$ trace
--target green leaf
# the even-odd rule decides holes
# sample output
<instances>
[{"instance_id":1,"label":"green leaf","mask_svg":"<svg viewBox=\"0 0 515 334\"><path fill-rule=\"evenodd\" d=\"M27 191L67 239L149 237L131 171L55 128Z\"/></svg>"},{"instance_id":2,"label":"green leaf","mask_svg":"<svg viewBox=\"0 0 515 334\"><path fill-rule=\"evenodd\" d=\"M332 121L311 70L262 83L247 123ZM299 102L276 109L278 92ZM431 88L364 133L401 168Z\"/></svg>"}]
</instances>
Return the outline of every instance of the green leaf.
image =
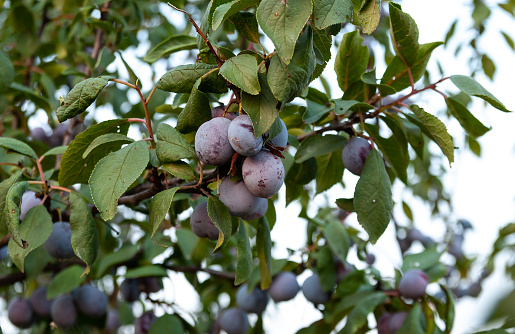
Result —
<instances>
[{"instance_id":1,"label":"green leaf","mask_svg":"<svg viewBox=\"0 0 515 334\"><path fill-rule=\"evenodd\" d=\"M420 303L415 303L409 313L407 317L404 321L400 329L395 333L402 334L425 334L426 332L422 324L423 318L424 317Z\"/></svg>"},{"instance_id":2,"label":"green leaf","mask_svg":"<svg viewBox=\"0 0 515 334\"><path fill-rule=\"evenodd\" d=\"M179 51L197 49L197 43L196 37L189 36L185 35L179 35L177 36L171 36L161 42L149 50L143 59L145 61L149 63L153 63L159 59L167 56L171 54Z\"/></svg>"},{"instance_id":3,"label":"green leaf","mask_svg":"<svg viewBox=\"0 0 515 334\"><path fill-rule=\"evenodd\" d=\"M81 159L86 159L91 152L98 147L102 145L107 144L115 143L114 149L119 147L120 145L132 143L134 142L134 140L122 134L116 133L108 133L100 136L94 139L84 152Z\"/></svg>"},{"instance_id":4,"label":"green leaf","mask_svg":"<svg viewBox=\"0 0 515 334\"><path fill-rule=\"evenodd\" d=\"M240 35L241 35L251 42L259 44L260 40L259 28L256 16L254 13L248 12L240 12L233 15L229 20L233 24Z\"/></svg>"},{"instance_id":5,"label":"green leaf","mask_svg":"<svg viewBox=\"0 0 515 334\"><path fill-rule=\"evenodd\" d=\"M362 32L366 34L370 34L376 29L379 24L381 16L379 2L376 0L368 0L359 12L358 15L358 21L362 28Z\"/></svg>"},{"instance_id":6,"label":"green leaf","mask_svg":"<svg viewBox=\"0 0 515 334\"><path fill-rule=\"evenodd\" d=\"M394 94L397 92L394 88L383 84L377 83L376 75L376 71L375 69L373 70L362 74L361 79L364 83L377 87L381 93L382 97Z\"/></svg>"},{"instance_id":7,"label":"green leaf","mask_svg":"<svg viewBox=\"0 0 515 334\"><path fill-rule=\"evenodd\" d=\"M185 229L178 229L175 231L177 238L177 242L183 255L187 260L191 260L194 252L197 246L197 244L200 238L194 234L191 230Z\"/></svg>"},{"instance_id":8,"label":"green leaf","mask_svg":"<svg viewBox=\"0 0 515 334\"><path fill-rule=\"evenodd\" d=\"M207 208L209 217L210 217L214 224L219 230L219 237L216 245L214 251L222 248L228 243L232 233L232 222L230 214L227 208L217 197L211 196L208 200Z\"/></svg>"},{"instance_id":9,"label":"green leaf","mask_svg":"<svg viewBox=\"0 0 515 334\"><path fill-rule=\"evenodd\" d=\"M262 0L257 10L257 17L259 24L263 31L273 42L281 59L285 64L289 64L293 55L296 42L303 28L312 12L312 4L311 0L291 0L287 1L267 0Z\"/></svg>"},{"instance_id":10,"label":"green leaf","mask_svg":"<svg viewBox=\"0 0 515 334\"><path fill-rule=\"evenodd\" d=\"M212 17L212 29L217 30L224 21L228 18L246 8L250 7L259 2L259 0L235 0L219 6L214 10Z\"/></svg>"},{"instance_id":11,"label":"green leaf","mask_svg":"<svg viewBox=\"0 0 515 334\"><path fill-rule=\"evenodd\" d=\"M174 176L184 180L189 181L196 179L196 174L194 168L187 163L182 161L178 161L174 162L165 164L159 168L169 173Z\"/></svg>"},{"instance_id":12,"label":"green leaf","mask_svg":"<svg viewBox=\"0 0 515 334\"><path fill-rule=\"evenodd\" d=\"M247 54L241 54L228 60L220 67L220 74L230 82L244 91L252 95L258 95L261 89L258 79L258 67L256 59L254 56Z\"/></svg>"},{"instance_id":13,"label":"green leaf","mask_svg":"<svg viewBox=\"0 0 515 334\"><path fill-rule=\"evenodd\" d=\"M319 29L324 29L334 24L343 23L349 22L353 15L353 8L351 0L320 0L314 2L313 17L315 21L315 26Z\"/></svg>"},{"instance_id":14,"label":"green leaf","mask_svg":"<svg viewBox=\"0 0 515 334\"><path fill-rule=\"evenodd\" d=\"M451 80L456 86L458 88L466 94L478 97L486 101L495 108L505 112L511 112L495 97L488 91L479 83L475 79L462 75L454 75L450 77Z\"/></svg>"},{"instance_id":15,"label":"green leaf","mask_svg":"<svg viewBox=\"0 0 515 334\"><path fill-rule=\"evenodd\" d=\"M421 122L423 125L431 135L433 140L438 144L444 154L448 159L450 165L454 160L454 147L452 138L447 131L445 124L436 117L426 112L421 108L416 105L411 105L410 108Z\"/></svg>"},{"instance_id":16,"label":"green leaf","mask_svg":"<svg viewBox=\"0 0 515 334\"><path fill-rule=\"evenodd\" d=\"M344 92L348 89L352 83L360 80L362 75L366 70L368 64L369 56L368 46L363 46L363 40L359 34L359 31L355 30L344 35L338 49L337 55L336 55L334 68L336 73L339 86Z\"/></svg>"},{"instance_id":17,"label":"green leaf","mask_svg":"<svg viewBox=\"0 0 515 334\"><path fill-rule=\"evenodd\" d=\"M54 108L51 105L49 100L38 92L31 88L19 83L14 80L9 87L9 88L19 92L25 96L28 99L33 102L36 106L41 108L48 112L48 113L53 112Z\"/></svg>"},{"instance_id":18,"label":"green leaf","mask_svg":"<svg viewBox=\"0 0 515 334\"><path fill-rule=\"evenodd\" d=\"M63 155L67 149L69 147L67 146L58 146L49 150L42 155L45 156L62 155Z\"/></svg>"},{"instance_id":19,"label":"green leaf","mask_svg":"<svg viewBox=\"0 0 515 334\"><path fill-rule=\"evenodd\" d=\"M37 160L37 156L33 149L28 145L20 140L8 137L0 137L0 147L2 147L8 150L11 150L21 154L29 157L33 159L33 160Z\"/></svg>"},{"instance_id":20,"label":"green leaf","mask_svg":"<svg viewBox=\"0 0 515 334\"><path fill-rule=\"evenodd\" d=\"M72 89L61 103L61 106L57 109L56 114L59 122L63 122L80 114L86 110L96 99L99 94L112 78L109 76L100 76L102 77L89 78L74 86Z\"/></svg>"},{"instance_id":21,"label":"green leaf","mask_svg":"<svg viewBox=\"0 0 515 334\"><path fill-rule=\"evenodd\" d=\"M186 105L179 115L176 127L177 130L182 133L187 133L195 131L205 122L212 118L211 109L207 95L198 89L201 80L197 80L197 82L192 89Z\"/></svg>"},{"instance_id":22,"label":"green leaf","mask_svg":"<svg viewBox=\"0 0 515 334\"><path fill-rule=\"evenodd\" d=\"M7 200L7 196L8 192L12 185L18 182L21 178L23 174L23 170L18 170L16 173L12 174L9 178L5 180L0 183L0 238L3 238L9 232L7 219L8 215L2 214L5 212L5 208Z\"/></svg>"},{"instance_id":23,"label":"green leaf","mask_svg":"<svg viewBox=\"0 0 515 334\"><path fill-rule=\"evenodd\" d=\"M127 270L128 271L124 274L125 278L151 277L164 277L168 276L167 273L166 269L159 265L145 265L147 266L142 266L135 268Z\"/></svg>"},{"instance_id":24,"label":"green leaf","mask_svg":"<svg viewBox=\"0 0 515 334\"><path fill-rule=\"evenodd\" d=\"M175 315L171 314L164 314L155 321L151 326L147 334L177 333L185 333L184 327L179 317Z\"/></svg>"},{"instance_id":25,"label":"green leaf","mask_svg":"<svg viewBox=\"0 0 515 334\"><path fill-rule=\"evenodd\" d=\"M117 149L121 147L120 143L114 148L109 145L102 146L89 154L86 159L82 159L83 154L93 141L98 137L104 134L110 133L127 134L129 125L126 119L117 119L115 120L109 120L92 126L77 135L75 139L71 142L62 157L58 179L60 186L67 187L76 183L87 183L94 168L98 161L110 153L112 149Z\"/></svg>"},{"instance_id":26,"label":"green leaf","mask_svg":"<svg viewBox=\"0 0 515 334\"><path fill-rule=\"evenodd\" d=\"M336 200L336 203L339 208L347 212L353 212L355 211L354 206L353 199L341 198Z\"/></svg>"},{"instance_id":27,"label":"green leaf","mask_svg":"<svg viewBox=\"0 0 515 334\"><path fill-rule=\"evenodd\" d=\"M22 239L20 232L20 218L19 220L21 202L23 194L27 189L29 184L27 181L24 181L13 184L9 189L5 201L5 206L2 213L4 217L8 230L11 235L11 239L21 248L25 249L29 246L26 240Z\"/></svg>"},{"instance_id":28,"label":"green leaf","mask_svg":"<svg viewBox=\"0 0 515 334\"><path fill-rule=\"evenodd\" d=\"M316 79L321 75L327 64L327 62L332 58L331 52L332 36L328 34L325 30L313 29L313 45L320 53L323 57L323 63L317 63L314 71L312 76L312 80Z\"/></svg>"},{"instance_id":29,"label":"green leaf","mask_svg":"<svg viewBox=\"0 0 515 334\"><path fill-rule=\"evenodd\" d=\"M342 181L343 174L344 168L343 163L341 157L341 150L337 150L328 154L316 157L317 166L318 170L316 176L316 194L322 193L322 192L331 188L335 184Z\"/></svg>"},{"instance_id":30,"label":"green leaf","mask_svg":"<svg viewBox=\"0 0 515 334\"><path fill-rule=\"evenodd\" d=\"M87 276L82 276L83 268L79 265L72 265L56 274L55 276L48 286L47 291L47 299L53 299L63 294L69 293L74 289L80 286Z\"/></svg>"},{"instance_id":31,"label":"green leaf","mask_svg":"<svg viewBox=\"0 0 515 334\"><path fill-rule=\"evenodd\" d=\"M189 141L176 129L165 123L160 123L157 128L157 132L156 136L157 140L156 147L156 152L160 161L165 162L171 162L183 159L196 159L197 157L196 153Z\"/></svg>"},{"instance_id":32,"label":"green leaf","mask_svg":"<svg viewBox=\"0 0 515 334\"><path fill-rule=\"evenodd\" d=\"M271 249L272 245L270 233L270 228L267 220L264 216L259 222L256 234L256 245L259 259L261 280L260 286L262 290L267 290L271 282L271 260L272 262Z\"/></svg>"},{"instance_id":33,"label":"green leaf","mask_svg":"<svg viewBox=\"0 0 515 334\"><path fill-rule=\"evenodd\" d=\"M295 48L295 52L290 63L285 63L278 54L274 54L271 60L267 75L268 79L268 83L275 97L282 102L288 102L301 93L307 86L312 78L316 63L315 53L313 47L313 30L308 26L297 42Z\"/></svg>"},{"instance_id":34,"label":"green leaf","mask_svg":"<svg viewBox=\"0 0 515 334\"><path fill-rule=\"evenodd\" d=\"M352 303L352 309L347 316L347 320L344 328L338 333L347 334L355 333L367 323L367 316L375 310L380 305L384 303L389 298L382 292L377 292L361 291L342 299L341 304L347 304Z\"/></svg>"},{"instance_id":35,"label":"green leaf","mask_svg":"<svg viewBox=\"0 0 515 334\"><path fill-rule=\"evenodd\" d=\"M278 111L276 108L277 102L268 84L266 74L259 74L259 81L261 84L261 93L258 95L252 95L242 92L241 97L241 103L242 107L247 113L252 121L255 135L257 137L268 131L278 116Z\"/></svg>"},{"instance_id":36,"label":"green leaf","mask_svg":"<svg viewBox=\"0 0 515 334\"><path fill-rule=\"evenodd\" d=\"M435 248L429 248L420 253L406 255L403 260L403 263L401 267L402 272L406 272L412 269L419 269L423 271L429 271L433 267L439 264L442 253L438 252Z\"/></svg>"},{"instance_id":37,"label":"green leaf","mask_svg":"<svg viewBox=\"0 0 515 334\"><path fill-rule=\"evenodd\" d=\"M98 254L99 242L95 221L91 213L91 211L87 203L83 197L75 192L70 192L70 224L72 236L71 239L72 246L75 253L79 258L85 262L87 266L82 275L87 275L90 271L90 267L96 259Z\"/></svg>"},{"instance_id":38,"label":"green leaf","mask_svg":"<svg viewBox=\"0 0 515 334\"><path fill-rule=\"evenodd\" d=\"M346 113L351 109L356 111L374 109L375 107L366 103L357 101L355 100L347 100L337 99L339 100L335 100L335 104L334 111L336 115L341 115Z\"/></svg>"},{"instance_id":39,"label":"green leaf","mask_svg":"<svg viewBox=\"0 0 515 334\"><path fill-rule=\"evenodd\" d=\"M485 126L462 104L457 100L455 98L449 97L446 101L447 106L452 115L459 121L462 126L468 133L470 135L477 138L483 135L491 129Z\"/></svg>"},{"instance_id":40,"label":"green leaf","mask_svg":"<svg viewBox=\"0 0 515 334\"><path fill-rule=\"evenodd\" d=\"M96 265L97 267L96 273L98 278L104 276L107 270L113 266L127 261L135 256L138 251L138 245L127 244L127 243L123 245L113 253L109 253L104 256L100 258Z\"/></svg>"},{"instance_id":41,"label":"green leaf","mask_svg":"<svg viewBox=\"0 0 515 334\"><path fill-rule=\"evenodd\" d=\"M415 21L409 14L405 13L397 6L396 6L391 3L389 4L390 20L390 26L392 38L392 43L397 55L399 56L403 63L412 68L418 59L419 42L418 44L419 32Z\"/></svg>"},{"instance_id":42,"label":"green leaf","mask_svg":"<svg viewBox=\"0 0 515 334\"><path fill-rule=\"evenodd\" d=\"M358 221L369 235L370 241L374 244L384 232L389 223L393 207L392 195L390 181L383 162L382 158L376 150L371 150L366 159L363 171L356 185L353 204L357 214Z\"/></svg>"},{"instance_id":43,"label":"green leaf","mask_svg":"<svg viewBox=\"0 0 515 334\"><path fill-rule=\"evenodd\" d=\"M454 294L446 287L442 285L440 285L440 286L445 293L446 297L445 314L445 332L447 333L451 333L452 331L453 326L455 318L455 305Z\"/></svg>"},{"instance_id":44,"label":"green leaf","mask_svg":"<svg viewBox=\"0 0 515 334\"><path fill-rule=\"evenodd\" d=\"M161 225L163 220L168 212L174 197L176 191L180 189L179 187L175 187L160 192L155 195L150 202L149 216L149 220L152 233L151 238L154 243L159 246L166 247L166 246L159 244L156 239L155 235Z\"/></svg>"},{"instance_id":45,"label":"green leaf","mask_svg":"<svg viewBox=\"0 0 515 334\"><path fill-rule=\"evenodd\" d=\"M0 87L3 92L10 86L14 79L15 74L14 69L14 67L10 59L7 55L0 51Z\"/></svg>"},{"instance_id":46,"label":"green leaf","mask_svg":"<svg viewBox=\"0 0 515 334\"><path fill-rule=\"evenodd\" d=\"M347 255L350 245L350 239L346 229L339 220L331 220L324 228L324 235L330 248L336 256L345 264L347 260Z\"/></svg>"},{"instance_id":47,"label":"green leaf","mask_svg":"<svg viewBox=\"0 0 515 334\"><path fill-rule=\"evenodd\" d=\"M399 56L395 56L388 66L381 80L381 84L387 85L398 91L410 86L410 82L407 69L405 65L402 61ZM435 48L443 44L443 42L434 42L420 45L417 59L411 68L411 72L414 84L421 79L425 71L432 52Z\"/></svg>"},{"instance_id":48,"label":"green leaf","mask_svg":"<svg viewBox=\"0 0 515 334\"><path fill-rule=\"evenodd\" d=\"M118 151L111 153L99 161L92 173L89 182L91 194L93 200L100 213L102 218L106 221L113 218L117 211L118 199L141 174L145 169L149 161L149 152L148 143L144 141L139 141L130 144Z\"/></svg>"},{"instance_id":49,"label":"green leaf","mask_svg":"<svg viewBox=\"0 0 515 334\"><path fill-rule=\"evenodd\" d=\"M238 285L247 281L252 273L253 263L252 252L249 238L247 234L245 223L244 224L240 219L238 238L236 247L237 251L236 260L236 264L235 279L234 284Z\"/></svg>"},{"instance_id":50,"label":"green leaf","mask_svg":"<svg viewBox=\"0 0 515 334\"><path fill-rule=\"evenodd\" d=\"M310 158L327 154L343 148L347 140L343 137L338 135L326 135L316 134L308 137L302 141L296 153L295 158L295 162L300 163Z\"/></svg>"},{"instance_id":51,"label":"green leaf","mask_svg":"<svg viewBox=\"0 0 515 334\"><path fill-rule=\"evenodd\" d=\"M8 247L8 252L14 264L19 268L21 272L24 272L24 260L29 253L43 244L51 234L52 230L52 218L43 205L37 205L28 211L19 229L20 237L28 243L28 248L23 248L16 244L13 239L9 240Z\"/></svg>"},{"instance_id":52,"label":"green leaf","mask_svg":"<svg viewBox=\"0 0 515 334\"><path fill-rule=\"evenodd\" d=\"M485 54L483 54L481 58L482 67L484 72L490 79L491 80L493 80L494 74L495 74L496 68L495 64L491 58L490 58Z\"/></svg>"},{"instance_id":53,"label":"green leaf","mask_svg":"<svg viewBox=\"0 0 515 334\"><path fill-rule=\"evenodd\" d=\"M306 111L302 116L302 121L307 124L311 124L319 120L325 115L329 113L333 108L329 105L323 104L324 105L311 101L312 100L307 100L307 107Z\"/></svg>"},{"instance_id":54,"label":"green leaf","mask_svg":"<svg viewBox=\"0 0 515 334\"><path fill-rule=\"evenodd\" d=\"M225 79L215 70L219 67L209 64L200 63L196 64L180 65L166 73L160 78L156 84L157 88L164 91L179 93L190 93L201 77L212 71L212 73L203 78L202 83L196 88L206 92L221 93L225 93L227 90L227 85Z\"/></svg>"}]
</instances>

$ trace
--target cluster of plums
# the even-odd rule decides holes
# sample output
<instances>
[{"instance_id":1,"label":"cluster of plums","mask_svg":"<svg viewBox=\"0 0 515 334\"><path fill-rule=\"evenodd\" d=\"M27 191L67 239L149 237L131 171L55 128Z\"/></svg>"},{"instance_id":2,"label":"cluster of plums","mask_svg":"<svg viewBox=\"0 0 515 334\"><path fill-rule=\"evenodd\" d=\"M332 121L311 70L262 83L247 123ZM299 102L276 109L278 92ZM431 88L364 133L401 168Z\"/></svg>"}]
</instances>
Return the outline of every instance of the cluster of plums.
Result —
<instances>
[{"instance_id":1,"label":"cluster of plums","mask_svg":"<svg viewBox=\"0 0 515 334\"><path fill-rule=\"evenodd\" d=\"M141 277L139 278L129 278L124 280L120 286L120 292L123 299L128 302L131 303L139 300L141 292L147 294L154 293L159 291L163 288L162 283L160 279L156 277Z\"/></svg>"},{"instance_id":2,"label":"cluster of plums","mask_svg":"<svg viewBox=\"0 0 515 334\"><path fill-rule=\"evenodd\" d=\"M116 310L108 309L108 300L106 295L97 288L88 284L80 287L74 290L69 294L62 295L54 299L47 299L47 287L40 287L33 291L32 295L27 299L18 297L13 299L9 304L8 311L8 317L11 323L20 328L30 328L34 322L40 319L51 319L57 327L66 330L72 328L78 321L79 315L89 318L99 319L105 317L104 333L115 333L120 326L119 316Z\"/></svg>"},{"instance_id":3,"label":"cluster of plums","mask_svg":"<svg viewBox=\"0 0 515 334\"><path fill-rule=\"evenodd\" d=\"M197 131L195 138L195 148L198 158L203 164L215 166L226 166L231 164L235 153L245 157L241 169L242 179L234 180L229 177L225 177L219 186L219 198L227 207L231 215L240 217L246 220L255 220L264 216L268 208L268 203L267 199L276 194L284 183L285 171L281 159L265 148L263 136L255 137L252 122L248 115L243 114L236 117L232 114L224 114L223 107L218 107L211 110L214 118L202 124ZM190 220L192 231L200 237L217 240L219 232L208 215L206 203L200 203L194 210ZM287 128L281 119L282 130L278 135L268 140L273 146L282 148L286 147L288 137Z\"/></svg>"}]
</instances>

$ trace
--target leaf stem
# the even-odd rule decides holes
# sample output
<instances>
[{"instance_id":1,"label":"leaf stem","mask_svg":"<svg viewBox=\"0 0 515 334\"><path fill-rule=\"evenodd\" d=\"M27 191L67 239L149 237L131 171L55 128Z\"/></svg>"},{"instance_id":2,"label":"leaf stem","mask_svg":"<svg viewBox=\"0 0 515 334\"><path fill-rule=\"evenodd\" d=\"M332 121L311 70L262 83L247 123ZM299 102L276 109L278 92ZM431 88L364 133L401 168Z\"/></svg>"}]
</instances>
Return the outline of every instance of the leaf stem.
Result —
<instances>
[{"instance_id":1,"label":"leaf stem","mask_svg":"<svg viewBox=\"0 0 515 334\"><path fill-rule=\"evenodd\" d=\"M152 139L151 143L153 150L154 148L155 150L156 146L154 139L152 128L150 116L148 106L148 102L144 97L139 86L136 83L135 88L139 95L143 105L146 118L146 122L145 122L149 133L149 137ZM153 90L154 92L155 90L155 86Z\"/></svg>"},{"instance_id":2,"label":"leaf stem","mask_svg":"<svg viewBox=\"0 0 515 334\"><path fill-rule=\"evenodd\" d=\"M11 163L4 162L0 162L0 165L10 166L19 167L17 168L22 168L24 167L19 164Z\"/></svg>"},{"instance_id":3,"label":"leaf stem","mask_svg":"<svg viewBox=\"0 0 515 334\"><path fill-rule=\"evenodd\" d=\"M127 82L123 81L124 80L115 79L111 79L111 81L125 85L133 89L136 89L136 86Z\"/></svg>"},{"instance_id":4,"label":"leaf stem","mask_svg":"<svg viewBox=\"0 0 515 334\"><path fill-rule=\"evenodd\" d=\"M154 94L157 88L157 86L154 86L152 90L147 98L145 102L148 104L150 100Z\"/></svg>"},{"instance_id":5,"label":"leaf stem","mask_svg":"<svg viewBox=\"0 0 515 334\"><path fill-rule=\"evenodd\" d=\"M138 122L146 124L146 120L138 118L128 118L127 121L130 122Z\"/></svg>"}]
</instances>

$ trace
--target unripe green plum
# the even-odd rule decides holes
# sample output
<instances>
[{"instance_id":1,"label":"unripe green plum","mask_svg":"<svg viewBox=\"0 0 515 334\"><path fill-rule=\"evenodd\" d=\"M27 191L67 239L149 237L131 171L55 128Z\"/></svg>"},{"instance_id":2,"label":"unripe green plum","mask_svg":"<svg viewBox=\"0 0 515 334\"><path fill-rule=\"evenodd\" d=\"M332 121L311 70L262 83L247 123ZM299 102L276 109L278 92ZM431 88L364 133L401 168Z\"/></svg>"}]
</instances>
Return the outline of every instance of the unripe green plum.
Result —
<instances>
[{"instance_id":1,"label":"unripe green plum","mask_svg":"<svg viewBox=\"0 0 515 334\"><path fill-rule=\"evenodd\" d=\"M415 299L423 297L426 293L426 289L429 282L428 275L424 271L417 269L413 269L406 272L402 277L399 283L399 292L402 297L407 298Z\"/></svg>"},{"instance_id":2,"label":"unripe green plum","mask_svg":"<svg viewBox=\"0 0 515 334\"><path fill-rule=\"evenodd\" d=\"M342 161L345 167L352 173L359 176L361 175L366 158L371 150L372 148L370 144L366 139L359 137L353 137L348 140L342 151Z\"/></svg>"}]
</instances>

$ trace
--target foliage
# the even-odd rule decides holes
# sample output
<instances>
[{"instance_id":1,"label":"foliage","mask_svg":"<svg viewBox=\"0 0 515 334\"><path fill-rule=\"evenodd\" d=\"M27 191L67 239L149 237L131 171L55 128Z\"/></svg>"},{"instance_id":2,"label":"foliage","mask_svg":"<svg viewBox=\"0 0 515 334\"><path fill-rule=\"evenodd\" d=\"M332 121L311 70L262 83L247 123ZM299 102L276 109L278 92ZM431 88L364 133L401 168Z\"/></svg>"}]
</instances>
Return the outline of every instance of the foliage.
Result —
<instances>
[{"instance_id":1,"label":"foliage","mask_svg":"<svg viewBox=\"0 0 515 334\"><path fill-rule=\"evenodd\" d=\"M477 154L478 138L490 130L467 109L472 96L503 112L511 112L473 77L480 70L492 79L496 69L492 60L476 48L491 12L482 1L473 1L475 38L469 43L481 65L468 76L448 73L435 77L426 71L433 51L453 38L455 22L443 42L419 43L417 22L394 2L343 0L250 0L172 1L173 12L188 19L183 26L164 15L166 5L157 1L0 1L0 193L0 245L9 255L0 255L2 297L9 301L18 297L12 285L23 281L21 295L27 299L38 286L48 286L46 298L81 298L77 288L92 283L108 295L109 308L99 317L80 313L71 326L61 325L52 307L52 317L60 331L112 333L121 325L143 333L161 333L166 330L200 333L229 330L220 319L237 312L242 332L248 329L246 313L235 311L237 286L246 283L248 291L273 287L277 273L313 271L312 280L301 289L309 301L316 294L322 318L298 333L364 333L376 326L381 334L381 319L402 318L397 333L450 333L453 326L455 297L476 296L483 280L491 273L497 254L512 246L505 241L515 230L511 224L502 230L480 278L473 281L471 270L482 264L462 253L461 244L470 223L462 221L450 225L448 239L435 241L416 230L409 202L393 203L392 187L395 183L425 202L435 216L451 199L441 180L445 167L454 163L455 136L445 125L454 118L462 126L471 149ZM274 159L274 167L250 167L249 171L266 175L255 187L267 187L260 182L277 177L276 185L285 184L286 206L294 202L301 206L299 217L307 222L307 244L286 258L273 258L271 230L284 219L275 215L280 195L261 196L252 211L233 217L233 206L244 198L260 196L248 186L249 195L235 186L224 197L221 180L241 185L251 179L242 171L246 157L231 151L232 158L218 166L207 165L195 144L196 131L210 120L216 106L224 108L223 118L248 113L252 125L244 124L259 142L258 149ZM199 310L188 318L178 305L153 298L171 272L181 272L200 297ZM404 262L393 281L375 268L369 249L392 223ZM355 154L359 172L353 198L330 198L314 215L309 213L313 196L345 187L342 177L347 171L341 154ZM69 259L53 259L43 247L55 222L70 222L72 246L75 256ZM440 283L437 294L417 293L412 300L399 293L398 284L404 272L420 269L431 284ZM192 229L191 208L208 201L202 224L218 229L218 241L198 237ZM16 322L38 333L51 332L49 313ZM443 113L421 104L420 96L432 91L440 95L448 109ZM365 155L343 147L354 137L363 137L370 146ZM150 75L126 61L144 46L147 54L140 58L151 70ZM402 226L393 216L394 206L401 206L412 225ZM373 65L379 49L384 50L386 69L381 76ZM282 119L287 128L288 146L278 146L272 140L282 132ZM29 206L22 198L27 190L34 191L40 203ZM167 59L181 59L185 61L163 73L161 64ZM264 331L262 314L249 324L255 334ZM46 130L27 126L47 114ZM347 215L355 212L362 229L348 225ZM458 90L443 92L438 85L451 81ZM447 267L439 261L446 252L456 260ZM332 77L344 95L331 96ZM143 315L132 308L134 300L143 300ZM513 15L515 6L511 0L500 7ZM361 263L349 264L348 254L356 254ZM500 318L507 313L501 306L491 318ZM107 120L101 113L110 108L115 116ZM424 245L419 253L410 248L414 242ZM514 49L510 35L501 32L507 43ZM222 293L230 294L229 307L222 300ZM288 288L295 295L300 288L296 284ZM319 78L325 91L314 88ZM326 68L334 53L334 68ZM146 33L150 46L141 39ZM199 273L211 275L206 281ZM231 138L231 146L240 140ZM223 145L215 140L215 149ZM369 322L371 313L377 322Z\"/></svg>"}]
</instances>

